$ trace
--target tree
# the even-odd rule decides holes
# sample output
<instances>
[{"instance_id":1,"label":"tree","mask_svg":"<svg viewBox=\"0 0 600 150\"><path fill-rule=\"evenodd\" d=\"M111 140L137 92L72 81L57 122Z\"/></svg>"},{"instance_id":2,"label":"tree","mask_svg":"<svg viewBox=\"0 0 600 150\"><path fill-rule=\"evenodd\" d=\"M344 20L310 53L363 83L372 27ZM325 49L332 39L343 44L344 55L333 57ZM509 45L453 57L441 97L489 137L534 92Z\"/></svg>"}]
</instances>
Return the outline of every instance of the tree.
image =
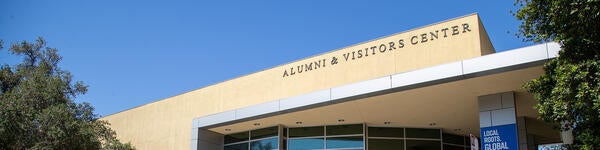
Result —
<instances>
[{"instance_id":1,"label":"tree","mask_svg":"<svg viewBox=\"0 0 600 150\"><path fill-rule=\"evenodd\" d=\"M543 120L561 125L561 131L572 129L574 137L573 143L566 146L571 149L600 149L600 20L600 0L518 0L515 4L522 6L516 13L517 19L521 21L519 34L527 41L539 42L552 41L557 42L562 46L558 57L547 62L544 66L545 74L540 77L525 84L525 88L534 95L538 102L535 107Z\"/></svg>"},{"instance_id":2,"label":"tree","mask_svg":"<svg viewBox=\"0 0 600 150\"><path fill-rule=\"evenodd\" d=\"M114 131L108 127L109 123L98 119L98 115L93 113L94 108L88 103L77 103L72 100L78 96L86 93L88 87L80 81L73 82L70 72L60 69L58 65L62 57L57 54L57 49L46 47L46 41L40 37L34 42L23 41L12 45L8 51L12 54L23 57L23 61L19 64L12 66L5 64L0 67L0 149L134 149L129 143L123 144L117 139ZM2 41L0 41L0 48L2 48Z\"/></svg>"}]
</instances>

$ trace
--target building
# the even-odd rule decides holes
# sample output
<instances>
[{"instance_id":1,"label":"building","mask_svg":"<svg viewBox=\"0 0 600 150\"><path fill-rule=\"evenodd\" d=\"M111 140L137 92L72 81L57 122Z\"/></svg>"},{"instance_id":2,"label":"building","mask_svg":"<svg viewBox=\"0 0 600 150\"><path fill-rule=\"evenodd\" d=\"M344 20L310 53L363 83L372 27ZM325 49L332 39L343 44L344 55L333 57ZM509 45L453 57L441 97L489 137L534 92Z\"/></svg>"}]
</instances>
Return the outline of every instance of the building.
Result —
<instances>
[{"instance_id":1,"label":"building","mask_svg":"<svg viewBox=\"0 0 600 150\"><path fill-rule=\"evenodd\" d=\"M301 149L404 149L410 150L425 149L470 149L472 135L482 149L537 149L538 144L561 143L560 134L551 125L538 120L536 111L532 108L536 103L531 94L521 88L524 83L543 74L542 64L549 59L557 56L559 46L553 42L496 53L477 14L473 14L357 44L212 85L101 118L109 121L121 140L131 143L139 149L199 149L207 150L278 149L296 150Z\"/></svg>"}]
</instances>

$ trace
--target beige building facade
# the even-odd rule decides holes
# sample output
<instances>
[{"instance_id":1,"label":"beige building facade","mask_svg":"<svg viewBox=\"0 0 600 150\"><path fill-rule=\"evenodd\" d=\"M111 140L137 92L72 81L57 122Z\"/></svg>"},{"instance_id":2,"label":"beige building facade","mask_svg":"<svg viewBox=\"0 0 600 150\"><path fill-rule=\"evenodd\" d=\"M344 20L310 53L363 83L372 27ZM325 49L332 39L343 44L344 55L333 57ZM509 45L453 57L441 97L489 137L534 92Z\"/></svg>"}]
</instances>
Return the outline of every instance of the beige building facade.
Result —
<instances>
[{"instance_id":1,"label":"beige building facade","mask_svg":"<svg viewBox=\"0 0 600 150\"><path fill-rule=\"evenodd\" d=\"M457 149L471 149L471 135L481 149L537 149L536 145L561 142L559 134L550 125L536 119L538 115L532 107L536 103L531 94L521 88L524 83L542 74L542 63L556 56L559 49L557 44L549 43L496 53L477 14L472 14L342 48L219 83L103 117L117 133L119 140L132 143L137 149L217 149L221 150L254 149Z\"/></svg>"}]
</instances>

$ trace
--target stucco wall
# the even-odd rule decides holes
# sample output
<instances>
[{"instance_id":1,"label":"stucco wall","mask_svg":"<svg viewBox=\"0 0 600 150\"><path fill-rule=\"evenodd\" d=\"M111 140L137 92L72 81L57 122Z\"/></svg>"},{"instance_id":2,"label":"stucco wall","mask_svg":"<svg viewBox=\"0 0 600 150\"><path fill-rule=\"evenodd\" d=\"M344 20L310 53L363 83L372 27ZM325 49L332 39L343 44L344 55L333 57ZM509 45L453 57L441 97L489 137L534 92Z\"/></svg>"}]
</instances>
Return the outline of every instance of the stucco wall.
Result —
<instances>
[{"instance_id":1,"label":"stucco wall","mask_svg":"<svg viewBox=\"0 0 600 150\"><path fill-rule=\"evenodd\" d=\"M275 100L360 81L421 68L493 53L493 48L476 13L442 22L343 48L319 55L233 79L134 108L104 117L101 119L109 121L120 139L125 142L130 142L139 149L189 149L192 123L192 119L198 117ZM303 69L301 74L299 70L299 65ZM359 53L363 54L360 58ZM352 55L354 51L354 60Z\"/></svg>"}]
</instances>

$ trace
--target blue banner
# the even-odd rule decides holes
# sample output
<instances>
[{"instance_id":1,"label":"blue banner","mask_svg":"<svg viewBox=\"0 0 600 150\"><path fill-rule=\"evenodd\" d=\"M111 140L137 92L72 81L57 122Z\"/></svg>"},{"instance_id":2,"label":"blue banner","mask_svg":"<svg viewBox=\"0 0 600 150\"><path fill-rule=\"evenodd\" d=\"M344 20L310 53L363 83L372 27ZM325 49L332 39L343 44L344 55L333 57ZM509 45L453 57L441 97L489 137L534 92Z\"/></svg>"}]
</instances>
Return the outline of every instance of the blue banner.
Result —
<instances>
[{"instance_id":1,"label":"blue banner","mask_svg":"<svg viewBox=\"0 0 600 150\"><path fill-rule=\"evenodd\" d=\"M518 150L517 129L515 124L504 125L496 126L481 128L481 148L484 150Z\"/></svg>"}]
</instances>

